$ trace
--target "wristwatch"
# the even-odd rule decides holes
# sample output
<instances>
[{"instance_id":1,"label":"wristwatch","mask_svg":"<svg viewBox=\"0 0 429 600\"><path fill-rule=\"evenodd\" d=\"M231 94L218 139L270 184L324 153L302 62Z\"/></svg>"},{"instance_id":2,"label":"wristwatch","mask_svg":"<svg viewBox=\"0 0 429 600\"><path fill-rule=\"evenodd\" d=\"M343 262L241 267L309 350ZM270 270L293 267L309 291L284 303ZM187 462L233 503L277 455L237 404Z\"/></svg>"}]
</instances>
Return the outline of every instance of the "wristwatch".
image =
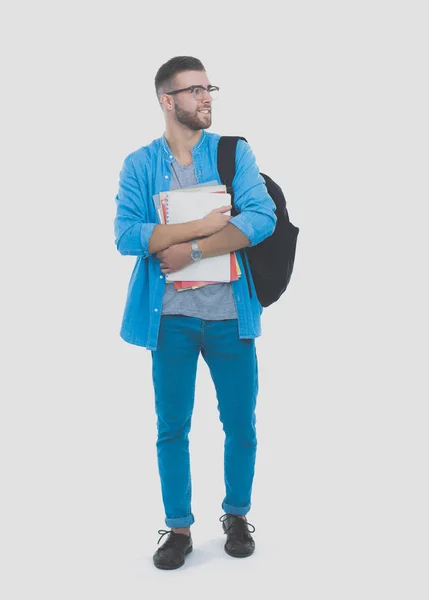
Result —
<instances>
[{"instance_id":1,"label":"wristwatch","mask_svg":"<svg viewBox=\"0 0 429 600\"><path fill-rule=\"evenodd\" d=\"M193 240L191 243L191 258L196 262L202 258L202 253L198 246L197 241L198 240Z\"/></svg>"}]
</instances>

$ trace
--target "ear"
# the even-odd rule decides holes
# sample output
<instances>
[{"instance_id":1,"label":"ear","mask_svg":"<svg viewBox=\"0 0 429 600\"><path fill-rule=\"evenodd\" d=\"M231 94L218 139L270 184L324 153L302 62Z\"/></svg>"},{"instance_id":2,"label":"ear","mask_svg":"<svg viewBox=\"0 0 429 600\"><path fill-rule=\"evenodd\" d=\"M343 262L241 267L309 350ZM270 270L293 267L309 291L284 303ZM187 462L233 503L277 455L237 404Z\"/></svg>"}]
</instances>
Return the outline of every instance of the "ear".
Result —
<instances>
[{"instance_id":1,"label":"ear","mask_svg":"<svg viewBox=\"0 0 429 600\"><path fill-rule=\"evenodd\" d=\"M161 97L160 101L161 103L161 107L166 110L172 110L173 106L173 102L172 98L165 94L164 93Z\"/></svg>"}]
</instances>

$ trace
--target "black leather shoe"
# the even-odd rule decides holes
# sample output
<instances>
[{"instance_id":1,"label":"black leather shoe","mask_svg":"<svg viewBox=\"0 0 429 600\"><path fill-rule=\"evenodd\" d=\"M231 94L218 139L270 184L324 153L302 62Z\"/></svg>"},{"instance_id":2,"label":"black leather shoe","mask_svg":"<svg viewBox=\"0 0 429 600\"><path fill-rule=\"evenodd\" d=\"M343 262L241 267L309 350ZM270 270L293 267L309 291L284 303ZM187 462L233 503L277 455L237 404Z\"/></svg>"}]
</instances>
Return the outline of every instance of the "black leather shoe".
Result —
<instances>
[{"instance_id":1,"label":"black leather shoe","mask_svg":"<svg viewBox=\"0 0 429 600\"><path fill-rule=\"evenodd\" d=\"M181 534L172 531L160 530L158 532L161 536L158 541L158 545L164 535L169 534L169 535L164 544L157 550L153 556L153 561L155 566L160 569L175 569L181 567L185 561L185 556L193 550L192 540L191 535Z\"/></svg>"},{"instance_id":2,"label":"black leather shoe","mask_svg":"<svg viewBox=\"0 0 429 600\"><path fill-rule=\"evenodd\" d=\"M245 557L249 556L254 552L255 544L250 532L249 527L253 528L252 533L255 531L255 527L237 515L225 514L220 517L220 519L224 532L228 536L224 548L227 554L234 557Z\"/></svg>"}]
</instances>

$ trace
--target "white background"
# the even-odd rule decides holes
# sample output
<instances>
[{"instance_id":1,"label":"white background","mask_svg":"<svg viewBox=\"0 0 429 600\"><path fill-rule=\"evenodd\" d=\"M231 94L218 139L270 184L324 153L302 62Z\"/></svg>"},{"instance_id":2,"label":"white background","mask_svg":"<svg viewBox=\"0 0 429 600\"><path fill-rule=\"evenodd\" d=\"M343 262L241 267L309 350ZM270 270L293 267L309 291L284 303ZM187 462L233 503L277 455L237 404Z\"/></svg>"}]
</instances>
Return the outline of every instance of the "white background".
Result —
<instances>
[{"instance_id":1,"label":"white background","mask_svg":"<svg viewBox=\"0 0 429 600\"><path fill-rule=\"evenodd\" d=\"M143 598L276 597L295 599L428 599L427 303L428 101L427 26L422 2L327 2L191 4L165 1L157 5L140 2L12 2L2 15L2 304L1 529L3 598L135 600ZM164 119L154 91L154 74L163 63L177 55L198 56L221 93L213 108L213 132L247 137L260 168L284 188L291 221L300 228L295 269L289 288L277 304L263 311L263 335L257 341L261 380L257 414L259 445L250 522L255 525L256 553L246 561L226 556L220 518L223 495L223 434L217 413L215 392L206 365L200 357L191 444L194 497L194 552L181 570L160 572L151 564L160 528L165 528L156 461L156 431L149 351L125 343L118 334L134 257L121 257L113 244L113 223L119 172L126 155L164 133Z\"/></svg>"}]
</instances>

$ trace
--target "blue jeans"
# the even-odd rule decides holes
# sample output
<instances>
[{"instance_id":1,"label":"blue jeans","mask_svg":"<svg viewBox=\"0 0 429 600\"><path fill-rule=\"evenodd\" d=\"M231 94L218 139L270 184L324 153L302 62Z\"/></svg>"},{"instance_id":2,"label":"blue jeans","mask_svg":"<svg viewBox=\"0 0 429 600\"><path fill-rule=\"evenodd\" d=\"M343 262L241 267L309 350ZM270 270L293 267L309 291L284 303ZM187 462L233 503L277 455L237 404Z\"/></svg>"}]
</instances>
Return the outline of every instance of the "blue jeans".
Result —
<instances>
[{"instance_id":1,"label":"blue jeans","mask_svg":"<svg viewBox=\"0 0 429 600\"><path fill-rule=\"evenodd\" d=\"M191 496L192 492L188 435L190 430L194 403L197 364L200 352L209 368L216 391L219 413L225 434L224 457L224 475L226 494L221 506L225 513L244 515L250 510L257 444L255 411L258 388L258 369L255 339L239 339L237 318L220 321L202 319L179 315L162 315L157 350L152 352L152 370L157 420L157 457L165 515L165 522L168 527L185 527L195 523L191 508Z\"/></svg>"}]
</instances>

